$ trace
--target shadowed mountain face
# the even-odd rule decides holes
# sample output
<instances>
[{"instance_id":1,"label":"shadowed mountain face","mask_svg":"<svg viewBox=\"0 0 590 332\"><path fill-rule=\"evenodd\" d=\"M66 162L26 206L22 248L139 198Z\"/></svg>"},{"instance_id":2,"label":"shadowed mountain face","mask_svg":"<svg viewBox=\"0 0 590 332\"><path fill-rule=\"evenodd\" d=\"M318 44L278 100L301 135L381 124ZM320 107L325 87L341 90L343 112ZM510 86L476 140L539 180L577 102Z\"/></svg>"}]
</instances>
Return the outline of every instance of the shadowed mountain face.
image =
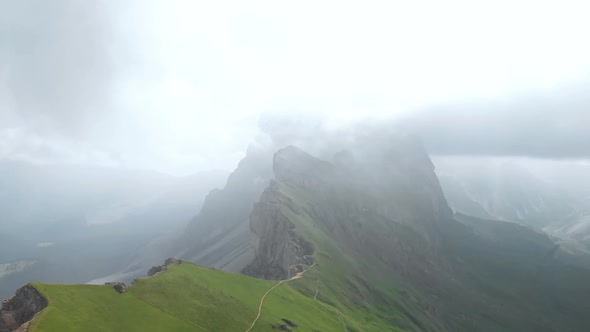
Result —
<instances>
[{"instance_id":1,"label":"shadowed mountain face","mask_svg":"<svg viewBox=\"0 0 590 332\"><path fill-rule=\"evenodd\" d=\"M248 244L249 236L248 218L253 205L258 199L272 177L271 163L272 151L250 149L235 171L230 175L224 188L219 190L214 190L209 193L199 214L190 221L183 234L176 242L175 255L200 264L220 268L230 271L239 271L254 258Z\"/></svg>"}]
</instances>

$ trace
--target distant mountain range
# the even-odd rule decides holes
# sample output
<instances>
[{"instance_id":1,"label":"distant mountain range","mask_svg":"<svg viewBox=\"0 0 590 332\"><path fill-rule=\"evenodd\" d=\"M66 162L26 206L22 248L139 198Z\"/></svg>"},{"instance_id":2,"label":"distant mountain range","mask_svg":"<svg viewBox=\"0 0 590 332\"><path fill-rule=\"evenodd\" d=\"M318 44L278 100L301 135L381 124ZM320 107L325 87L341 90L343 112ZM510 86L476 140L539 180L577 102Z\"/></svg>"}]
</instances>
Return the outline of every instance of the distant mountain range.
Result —
<instances>
[{"instance_id":1,"label":"distant mountain range","mask_svg":"<svg viewBox=\"0 0 590 332\"><path fill-rule=\"evenodd\" d=\"M551 178L544 178L529 171L525 167L514 162L505 162L487 163L483 161L467 163L460 159L456 160L446 158L438 163L437 168L442 187L451 207L456 211L481 218L512 221L540 229L565 241L575 242L589 249L590 245L590 166L581 165L554 169Z\"/></svg>"},{"instance_id":2,"label":"distant mountain range","mask_svg":"<svg viewBox=\"0 0 590 332\"><path fill-rule=\"evenodd\" d=\"M65 283L82 283L120 271L142 246L179 228L198 212L205 196L211 189L224 186L227 173L223 171L206 172L179 178L152 172L63 165L37 165L23 162L3 161L0 166L0 296L7 297L18 287L27 282L34 281ZM154 262L159 261L159 256L155 256Z\"/></svg>"},{"instance_id":3,"label":"distant mountain range","mask_svg":"<svg viewBox=\"0 0 590 332\"><path fill-rule=\"evenodd\" d=\"M0 317L0 332L9 331L30 320L29 331L79 330L174 331L422 331L589 331L589 326L590 256L583 251L574 253L540 229L554 224L550 218L541 220L533 227L502 220L487 220L497 216L516 217L525 224L545 209L552 193L539 192L531 198L519 198L517 190L506 190L516 196L497 195L486 204L481 200L487 188L468 195L461 191L452 194L469 200L448 199L444 196L455 182L441 186L433 164L418 140L409 136L379 133L370 134L315 150L314 156L308 153L305 145L252 149L229 178L224 189L212 191L207 197L201 211L182 232L168 239L168 252L175 252L186 259L243 273L226 273L214 268L205 268L175 259L152 269L153 277L137 279L132 285L57 285L34 283L20 289L12 300L5 302ZM457 212L461 205L486 214L483 219ZM527 187L525 176L517 176L521 181L510 181L503 185L507 188ZM561 211L563 201L555 204L552 211Z\"/></svg>"}]
</instances>

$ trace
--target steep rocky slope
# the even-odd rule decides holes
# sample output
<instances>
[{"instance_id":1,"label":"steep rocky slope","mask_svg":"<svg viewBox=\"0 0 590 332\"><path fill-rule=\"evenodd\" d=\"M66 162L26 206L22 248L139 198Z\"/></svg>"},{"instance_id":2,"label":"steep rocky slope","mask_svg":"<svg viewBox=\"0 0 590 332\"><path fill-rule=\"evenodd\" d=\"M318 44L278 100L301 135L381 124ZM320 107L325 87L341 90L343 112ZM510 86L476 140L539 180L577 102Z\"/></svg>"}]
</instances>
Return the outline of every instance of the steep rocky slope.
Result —
<instances>
[{"instance_id":1,"label":"steep rocky slope","mask_svg":"<svg viewBox=\"0 0 590 332\"><path fill-rule=\"evenodd\" d=\"M0 310L0 332L9 332L13 331L20 332L25 332L28 327L28 322L33 319L35 315L45 308L48 304L47 299L41 295L37 289L30 285L25 285L17 290L15 296L7 299L2 302L2 306Z\"/></svg>"},{"instance_id":2,"label":"steep rocky slope","mask_svg":"<svg viewBox=\"0 0 590 332\"><path fill-rule=\"evenodd\" d=\"M254 261L244 268L243 272L256 278L283 280L288 279L312 265L314 261L313 257L314 251L313 245L295 232L295 226L281 210L282 204L289 204L289 198L281 193L277 183L273 181L269 187L265 190L259 202L255 205L251 215L250 227L252 234L252 246L255 251Z\"/></svg>"}]
</instances>

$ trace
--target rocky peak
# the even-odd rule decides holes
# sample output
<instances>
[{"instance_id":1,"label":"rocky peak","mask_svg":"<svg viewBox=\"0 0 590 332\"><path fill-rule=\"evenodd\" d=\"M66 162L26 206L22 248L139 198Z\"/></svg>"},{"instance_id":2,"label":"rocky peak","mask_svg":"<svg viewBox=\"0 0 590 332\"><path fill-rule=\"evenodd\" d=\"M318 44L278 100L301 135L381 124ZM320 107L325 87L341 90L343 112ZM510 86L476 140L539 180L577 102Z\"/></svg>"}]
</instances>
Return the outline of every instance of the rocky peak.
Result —
<instances>
[{"instance_id":1,"label":"rocky peak","mask_svg":"<svg viewBox=\"0 0 590 332\"><path fill-rule=\"evenodd\" d=\"M0 332L25 331L29 321L33 319L34 316L48 305L47 300L31 285L29 284L22 287L17 290L14 297L7 299L2 302L2 306L0 310Z\"/></svg>"},{"instance_id":2,"label":"rocky peak","mask_svg":"<svg viewBox=\"0 0 590 332\"><path fill-rule=\"evenodd\" d=\"M293 203L280 192L277 183L273 181L269 187L264 191L259 202L255 205L250 218L251 244L255 252L255 260L244 269L243 273L255 277L266 279L282 280L290 278L313 263L312 255L314 251L313 245L294 232L295 226L284 213L282 208L289 206Z\"/></svg>"},{"instance_id":3,"label":"rocky peak","mask_svg":"<svg viewBox=\"0 0 590 332\"><path fill-rule=\"evenodd\" d=\"M154 267L150 268L147 274L148 276L152 276L158 273L166 270L168 265L178 265L182 263L181 259L175 257L171 257L171 258L166 259L164 265L152 266Z\"/></svg>"},{"instance_id":4,"label":"rocky peak","mask_svg":"<svg viewBox=\"0 0 590 332\"><path fill-rule=\"evenodd\" d=\"M121 294L126 293L128 289L128 286L123 282L106 282L105 285L113 286L114 290Z\"/></svg>"},{"instance_id":5,"label":"rocky peak","mask_svg":"<svg viewBox=\"0 0 590 332\"><path fill-rule=\"evenodd\" d=\"M305 190L309 189L317 191L328 190L359 190L377 197L382 200L382 213L397 220L411 225L428 224L426 228L442 219L452 218L452 211L448 205L434 170L434 166L420 141L412 136L389 136L380 141L375 137L360 139L349 147L333 154L332 163L316 158L293 146L289 146L276 152L273 159L273 168L277 182L297 187Z\"/></svg>"},{"instance_id":6,"label":"rocky peak","mask_svg":"<svg viewBox=\"0 0 590 332\"><path fill-rule=\"evenodd\" d=\"M433 165L420 142L409 137L389 142L360 141L355 145L334 155L334 163L319 159L294 146L288 146L277 151L273 158L273 169L276 181L266 188L250 215L251 245L255 253L255 260L242 271L248 275L268 279L287 279L307 265L313 264L313 245L296 233L294 223L289 219L287 211L295 212L304 207L295 206L291 199L282 193L282 188L292 188L305 197L312 199L312 217L332 216L336 223L340 215L343 219L351 215L378 215L392 221L408 225L424 237L430 243L436 247L439 237L439 224L441 220L452 218L452 212L448 206L435 174Z\"/></svg>"},{"instance_id":7,"label":"rocky peak","mask_svg":"<svg viewBox=\"0 0 590 332\"><path fill-rule=\"evenodd\" d=\"M421 223L432 224L444 219L451 219L453 214L449 207L435 172L435 168L422 143L418 138L411 136L398 136L385 136L383 142L375 142L371 140L361 141L352 151L352 157L348 156L347 167L355 171L350 176L372 187L370 190L377 191L381 197L388 197L391 203L397 205L395 219L416 226Z\"/></svg>"},{"instance_id":8,"label":"rocky peak","mask_svg":"<svg viewBox=\"0 0 590 332\"><path fill-rule=\"evenodd\" d=\"M336 168L328 162L321 160L294 146L288 146L277 151L273 157L273 169L276 181L302 187L315 187L320 183L326 181L328 177L336 171Z\"/></svg>"}]
</instances>

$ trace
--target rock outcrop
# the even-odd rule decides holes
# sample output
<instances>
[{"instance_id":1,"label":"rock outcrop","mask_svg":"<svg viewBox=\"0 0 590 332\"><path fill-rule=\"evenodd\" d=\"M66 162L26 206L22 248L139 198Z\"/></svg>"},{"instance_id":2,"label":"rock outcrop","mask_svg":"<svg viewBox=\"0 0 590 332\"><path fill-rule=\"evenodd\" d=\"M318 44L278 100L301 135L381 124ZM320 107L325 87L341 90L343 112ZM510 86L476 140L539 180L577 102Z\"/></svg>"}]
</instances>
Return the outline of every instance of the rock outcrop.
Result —
<instances>
[{"instance_id":1,"label":"rock outcrop","mask_svg":"<svg viewBox=\"0 0 590 332\"><path fill-rule=\"evenodd\" d=\"M251 215L250 225L252 234L252 245L256 254L255 260L242 271L246 274L258 278L277 280L287 279L302 271L308 266L313 264L313 257L314 249L313 245L295 232L295 227L282 210L286 206L290 205L289 199L280 193L277 183L273 181L269 187L263 193L260 200L255 206Z\"/></svg>"},{"instance_id":2,"label":"rock outcrop","mask_svg":"<svg viewBox=\"0 0 590 332\"><path fill-rule=\"evenodd\" d=\"M108 282L104 284L107 285L112 285L115 290L119 293L122 294L127 292L128 288L126 284L122 282Z\"/></svg>"},{"instance_id":3,"label":"rock outcrop","mask_svg":"<svg viewBox=\"0 0 590 332\"><path fill-rule=\"evenodd\" d=\"M149 269L148 274L147 272L148 277L151 276L155 275L155 274L166 270L168 265L178 265L182 263L182 260L178 258L174 257L165 260L165 262L163 265L155 266Z\"/></svg>"},{"instance_id":4,"label":"rock outcrop","mask_svg":"<svg viewBox=\"0 0 590 332\"><path fill-rule=\"evenodd\" d=\"M2 302L2 306L0 310L0 332L7 332L24 330L21 327L29 322L34 316L48 305L47 301L32 285L28 284L17 290L14 297L7 299Z\"/></svg>"}]
</instances>

